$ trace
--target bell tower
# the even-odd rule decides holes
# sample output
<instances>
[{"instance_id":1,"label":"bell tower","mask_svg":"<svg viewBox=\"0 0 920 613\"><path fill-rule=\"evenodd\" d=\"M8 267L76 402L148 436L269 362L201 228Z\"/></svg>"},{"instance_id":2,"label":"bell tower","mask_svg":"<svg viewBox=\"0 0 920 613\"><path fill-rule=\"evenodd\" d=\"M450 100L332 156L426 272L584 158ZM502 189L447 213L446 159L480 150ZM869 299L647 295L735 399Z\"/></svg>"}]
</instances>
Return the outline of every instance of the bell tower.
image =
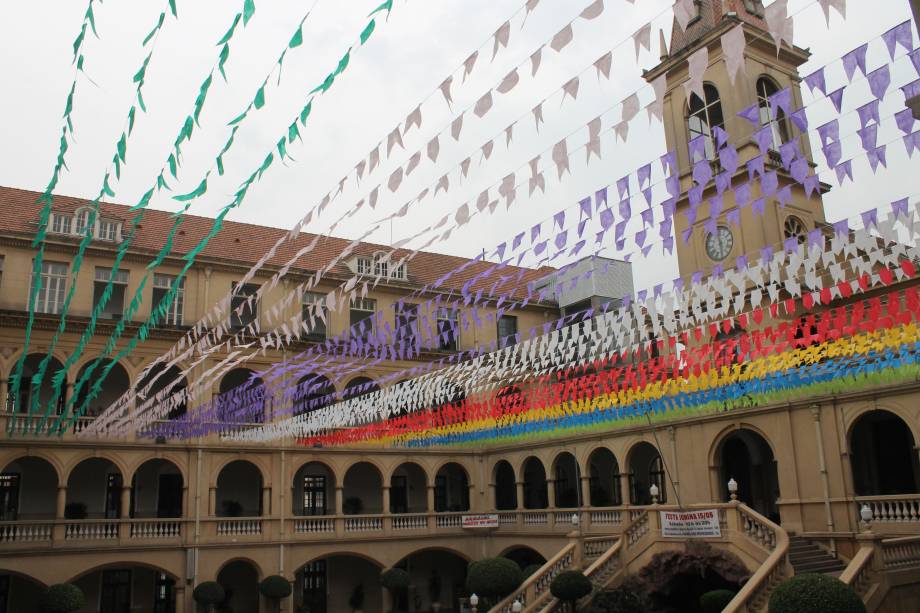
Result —
<instances>
[{"instance_id":1,"label":"bell tower","mask_svg":"<svg viewBox=\"0 0 920 613\"><path fill-rule=\"evenodd\" d=\"M643 75L649 83L664 83L662 116L668 150L676 152L676 171L680 176L681 193L675 206L674 232L681 276L701 271L707 274L716 266L734 267L740 255L757 257L761 248L780 245L792 237L804 243L806 233L826 225L821 195L828 188L812 178L803 182L802 177L814 171L803 113L795 114L802 106L798 69L809 57L809 52L783 42L779 49L769 33L761 0L689 0L685 6L693 7L684 30L675 22L669 47L660 64ZM701 86L690 87L692 61L701 67L706 59ZM722 47L725 34L740 55ZM740 66L732 79L729 68L734 59ZM697 52L705 46L708 58Z\"/></svg>"}]
</instances>

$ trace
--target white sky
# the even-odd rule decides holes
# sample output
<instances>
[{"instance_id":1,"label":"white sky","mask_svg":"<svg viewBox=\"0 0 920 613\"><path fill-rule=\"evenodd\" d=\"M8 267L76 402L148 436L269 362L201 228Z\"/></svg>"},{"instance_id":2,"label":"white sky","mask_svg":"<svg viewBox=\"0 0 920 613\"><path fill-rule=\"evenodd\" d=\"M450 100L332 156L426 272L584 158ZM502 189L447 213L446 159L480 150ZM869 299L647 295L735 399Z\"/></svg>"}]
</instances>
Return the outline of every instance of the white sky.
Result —
<instances>
[{"instance_id":1,"label":"white sky","mask_svg":"<svg viewBox=\"0 0 920 613\"><path fill-rule=\"evenodd\" d=\"M380 21L368 45L352 52L350 65L328 93L317 100L302 143L288 148L296 161L274 166L230 219L288 228L324 195L451 73L455 73L455 110L466 108L522 61L521 82L509 95L495 95L495 108L481 121L467 114L460 144L443 137L438 165L423 164L395 196L383 188L376 212L363 211L335 229L338 236L359 237L372 221L395 210L470 154L474 161L469 180L459 185L453 175L450 194L428 199L388 230L370 238L385 243L408 236L454 209L575 130L636 90L644 104L651 94L640 73L658 63L658 27L670 31L669 0L608 0L601 18L574 23L575 41L560 54L544 49L542 71L531 80L527 58L591 0L542 0L522 31L519 16L512 23L510 43L490 65L492 32L523 5L523 0L397 0L388 22ZM61 114L73 74L71 46L87 4L77 0L43 0L9 5L0 24L0 184L42 191L57 153ZM139 114L121 181L112 183L118 202L131 204L150 187L218 52L215 45L243 0L178 0L179 21L168 16L149 68L144 93L149 113ZM132 79L144 56L141 41L168 0L108 0L95 8L99 36L85 44L87 78L79 78L73 118L77 134L58 193L92 198L97 193L134 95ZM304 29L305 45L290 51L280 83L266 88L266 106L248 119L226 161L227 176L210 181L208 194L192 206L193 213L212 215L229 200L238 182L256 168L302 107L308 91L321 82L364 27L365 17L381 0L319 0ZM629 144L615 143L608 132L603 141L604 159L586 164L580 151L560 185L546 155L547 193L530 199L522 189L514 207L474 221L432 250L471 257L522 231L662 154L665 149L661 125L648 126L644 111L631 123ZM174 194L195 188L229 133L225 124L246 106L312 0L256 0L257 12L247 28L236 36L227 68L228 84L217 77L192 142L183 146L184 162ZM813 59L801 69L803 76L870 39L869 69L889 61L878 35L909 17L908 0L849 0L846 22L833 12L830 31L815 0L789 0L789 10L796 20L796 45L812 49ZM915 172L900 142L889 145L889 171L873 177L855 135L844 141L844 160L853 155L856 184L835 190L825 200L830 221L918 192L908 173ZM422 106L423 124L405 137L405 147L358 187L350 180L345 194L306 229L320 233L394 169L449 124L452 116L438 93ZM611 80L599 83L592 72L583 74L578 100L564 103L555 92L544 107L545 126L535 135L529 110L539 101L624 39L615 51ZM893 88L882 107L881 143L898 134L890 115L904 105L897 87L917 77L906 57L893 64ZM637 289L675 277L676 266L662 256L635 264ZM869 100L868 87L860 76L845 97L841 134L853 134L858 126L853 109ZM652 52L643 51L637 65L630 36L653 16ZM484 43L473 79L460 87L457 69L470 52ZM831 104L822 100L808 108L812 128L822 123ZM480 144L496 135L495 153L486 165L478 166ZM502 132L509 122L523 116L507 152ZM839 60L828 67L829 88L844 81ZM152 206L174 211L177 205L165 195ZM805 91L806 106L814 99Z\"/></svg>"}]
</instances>

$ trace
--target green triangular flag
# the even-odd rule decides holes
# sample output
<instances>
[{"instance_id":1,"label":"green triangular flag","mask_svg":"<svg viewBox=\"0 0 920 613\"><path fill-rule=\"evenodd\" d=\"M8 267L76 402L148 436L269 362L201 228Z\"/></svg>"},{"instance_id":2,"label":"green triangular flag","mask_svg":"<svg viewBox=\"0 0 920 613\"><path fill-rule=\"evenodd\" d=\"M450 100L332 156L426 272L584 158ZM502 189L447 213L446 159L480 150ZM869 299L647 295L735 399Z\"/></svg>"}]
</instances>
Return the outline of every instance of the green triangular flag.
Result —
<instances>
[{"instance_id":1,"label":"green triangular flag","mask_svg":"<svg viewBox=\"0 0 920 613\"><path fill-rule=\"evenodd\" d=\"M265 100L264 87L264 83L259 89L256 94L253 103L256 109L260 109L264 106Z\"/></svg>"},{"instance_id":2,"label":"green triangular flag","mask_svg":"<svg viewBox=\"0 0 920 613\"><path fill-rule=\"evenodd\" d=\"M289 43L289 48L294 48L300 46L303 42L303 38L302 27L299 26L296 32L291 39Z\"/></svg>"},{"instance_id":3,"label":"green triangular flag","mask_svg":"<svg viewBox=\"0 0 920 613\"><path fill-rule=\"evenodd\" d=\"M254 0L244 0L243 17L244 27L252 17L255 11L255 7Z\"/></svg>"},{"instance_id":4,"label":"green triangular flag","mask_svg":"<svg viewBox=\"0 0 920 613\"><path fill-rule=\"evenodd\" d=\"M186 194L174 196L173 199L179 201L188 201L198 197L206 192L207 188L207 175L195 190Z\"/></svg>"},{"instance_id":5,"label":"green triangular flag","mask_svg":"<svg viewBox=\"0 0 920 613\"><path fill-rule=\"evenodd\" d=\"M367 25L360 35L360 42L362 45L369 39L375 28L375 20L372 19Z\"/></svg>"},{"instance_id":6,"label":"green triangular flag","mask_svg":"<svg viewBox=\"0 0 920 613\"><path fill-rule=\"evenodd\" d=\"M393 0L387 0L381 4L368 15L369 17L383 10L385 10L389 13L392 9Z\"/></svg>"},{"instance_id":7,"label":"green triangular flag","mask_svg":"<svg viewBox=\"0 0 920 613\"><path fill-rule=\"evenodd\" d=\"M230 27L224 35L218 42L217 45L222 45L228 42L232 37L236 27L238 23L242 16L240 13L237 13Z\"/></svg>"}]
</instances>

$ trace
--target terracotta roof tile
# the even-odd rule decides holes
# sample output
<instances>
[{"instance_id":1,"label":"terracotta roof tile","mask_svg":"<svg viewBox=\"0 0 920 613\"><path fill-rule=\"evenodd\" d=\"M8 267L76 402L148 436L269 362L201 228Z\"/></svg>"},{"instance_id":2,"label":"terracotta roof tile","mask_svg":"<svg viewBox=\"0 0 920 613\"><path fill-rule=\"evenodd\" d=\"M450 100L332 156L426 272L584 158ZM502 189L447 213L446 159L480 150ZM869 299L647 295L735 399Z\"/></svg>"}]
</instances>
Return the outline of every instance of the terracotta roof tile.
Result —
<instances>
[{"instance_id":1,"label":"terracotta roof tile","mask_svg":"<svg viewBox=\"0 0 920 613\"><path fill-rule=\"evenodd\" d=\"M288 230L225 220L220 231L200 254L203 259L218 259L248 267L257 262ZM0 186L0 233L30 236L36 232L40 207L37 200L41 193L16 188ZM470 261L466 258L419 251L407 267L410 284L419 286L430 284ZM148 208L132 245L132 251L156 253L175 221L171 213ZM300 258L290 271L311 274L333 260L352 241L336 237L323 237L313 251ZM174 241L173 256L179 256L188 252L212 229L213 218L187 214ZM281 267L302 248L312 242L316 235L304 232L297 238L283 244L268 263L271 267ZM488 262L475 262L451 278L442 288L449 290L459 290L466 281L495 265ZM134 216L125 205L100 203L100 217L126 222ZM52 210L72 212L91 202L81 198L55 195ZM352 252L356 255L370 255L390 248L385 245L361 242ZM523 277L526 281L536 280L554 271L550 266L537 269L525 269ZM332 270L338 277L350 277L352 273L342 262ZM476 283L472 289L489 289L498 277L492 276L485 281ZM409 250L399 249L392 258L395 262L409 254ZM509 265L502 274L516 276L521 269ZM515 293L521 296L527 292Z\"/></svg>"}]
</instances>

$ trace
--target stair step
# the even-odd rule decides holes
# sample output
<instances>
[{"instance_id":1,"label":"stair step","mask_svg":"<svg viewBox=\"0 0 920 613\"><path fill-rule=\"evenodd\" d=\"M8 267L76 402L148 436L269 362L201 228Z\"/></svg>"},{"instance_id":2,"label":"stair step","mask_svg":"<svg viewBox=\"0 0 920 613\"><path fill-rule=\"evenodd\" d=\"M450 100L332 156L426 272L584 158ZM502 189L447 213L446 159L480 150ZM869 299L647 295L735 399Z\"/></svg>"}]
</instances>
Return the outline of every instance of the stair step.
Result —
<instances>
[{"instance_id":1,"label":"stair step","mask_svg":"<svg viewBox=\"0 0 920 613\"><path fill-rule=\"evenodd\" d=\"M796 553L794 554L790 553L790 559L792 563L812 561L823 559L835 560L836 558L824 551L818 550L802 553Z\"/></svg>"},{"instance_id":2,"label":"stair step","mask_svg":"<svg viewBox=\"0 0 920 613\"><path fill-rule=\"evenodd\" d=\"M845 567L840 561L835 560L829 562L825 561L817 562L811 562L804 564L794 565L795 573L824 573L834 571L842 571Z\"/></svg>"}]
</instances>

